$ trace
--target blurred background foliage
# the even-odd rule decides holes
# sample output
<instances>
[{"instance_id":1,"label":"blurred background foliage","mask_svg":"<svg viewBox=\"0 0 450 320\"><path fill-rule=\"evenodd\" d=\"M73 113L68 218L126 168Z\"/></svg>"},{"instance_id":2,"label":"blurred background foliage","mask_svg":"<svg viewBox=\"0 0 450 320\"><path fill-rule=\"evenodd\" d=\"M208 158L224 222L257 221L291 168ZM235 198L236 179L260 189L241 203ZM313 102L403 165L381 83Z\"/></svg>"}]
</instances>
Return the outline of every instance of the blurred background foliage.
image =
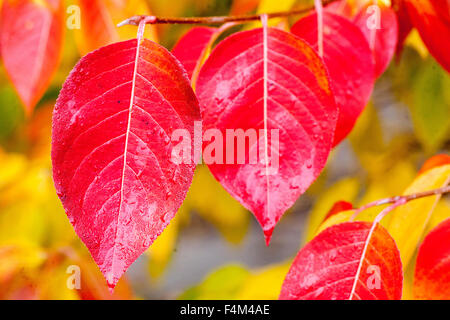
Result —
<instances>
[{"instance_id":1,"label":"blurred background foliage","mask_svg":"<svg viewBox=\"0 0 450 320\"><path fill-rule=\"evenodd\" d=\"M418 170L425 160L436 153L448 153L450 148L450 77L430 56L416 32L410 34L403 52L378 81L372 99L349 138L333 151L325 171L308 191L284 217L275 230L271 247L265 247L262 233L254 218L216 182L204 165L198 167L186 200L173 221L147 252L133 265L112 297L108 292L103 278L84 246L76 236L55 193L51 175L50 146L52 109L63 81L81 55L102 44L87 40L88 29L82 27L90 21L82 19L81 30L67 30L62 62L52 84L31 115L25 116L22 106L0 63L0 299L22 298L74 299L139 298L237 299L276 299L283 279L298 249L315 235L327 213L336 201L343 200L351 202L356 206L384 197L402 194L415 178ZM153 0L141 1L129 0L125 7L117 6L120 2L103 0L110 13L112 26L133 14L150 13L161 16L204 16L279 11L298 6L311 5L312 1L292 0ZM163 25L147 28L147 36L170 49L189 26ZM69 275L66 268L71 265L80 265L82 282L81 290L69 290L66 284ZM444 198L438 204L430 224L435 225L450 215L448 199ZM115 33L116 41L133 37L137 28L126 26ZM275 25L286 26L288 21L274 21ZM67 5L77 2L68 0Z\"/></svg>"}]
</instances>

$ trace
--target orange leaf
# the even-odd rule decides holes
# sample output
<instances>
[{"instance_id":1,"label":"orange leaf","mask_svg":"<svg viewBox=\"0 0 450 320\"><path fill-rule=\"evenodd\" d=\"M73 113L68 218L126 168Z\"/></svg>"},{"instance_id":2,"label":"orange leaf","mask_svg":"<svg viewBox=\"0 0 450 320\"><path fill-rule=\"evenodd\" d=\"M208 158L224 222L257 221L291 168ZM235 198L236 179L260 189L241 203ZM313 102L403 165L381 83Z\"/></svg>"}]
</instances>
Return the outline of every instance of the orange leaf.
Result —
<instances>
[{"instance_id":1,"label":"orange leaf","mask_svg":"<svg viewBox=\"0 0 450 320\"><path fill-rule=\"evenodd\" d=\"M116 27L118 23L133 15L146 14L151 14L145 1L137 0L79 0L81 12L81 27L76 34L76 40L79 50L82 55L109 44L123 40L128 40L136 37L137 28L133 26ZM155 25L148 25L144 34L145 38L157 42L157 35Z\"/></svg>"},{"instance_id":2,"label":"orange leaf","mask_svg":"<svg viewBox=\"0 0 450 320\"><path fill-rule=\"evenodd\" d=\"M425 162L421 168L418 173L419 175L425 172L434 168L448 164L450 164L450 156L444 154L440 154L432 157Z\"/></svg>"}]
</instances>

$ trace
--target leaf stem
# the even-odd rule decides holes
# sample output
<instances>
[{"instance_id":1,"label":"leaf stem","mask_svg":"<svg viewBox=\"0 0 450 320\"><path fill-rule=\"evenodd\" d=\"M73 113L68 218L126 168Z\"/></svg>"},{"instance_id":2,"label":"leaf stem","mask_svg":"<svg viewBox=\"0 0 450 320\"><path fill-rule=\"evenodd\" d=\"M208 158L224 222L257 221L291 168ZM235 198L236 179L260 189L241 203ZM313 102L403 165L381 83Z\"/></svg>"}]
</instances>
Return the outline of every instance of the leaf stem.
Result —
<instances>
[{"instance_id":1,"label":"leaf stem","mask_svg":"<svg viewBox=\"0 0 450 320\"><path fill-rule=\"evenodd\" d=\"M129 18L121 22L116 26L120 27L126 25L131 25L138 26L141 21L145 21L146 24L223 24L229 22L246 22L260 20L261 14L253 14L252 15L226 16L193 17L161 17L142 15L137 15ZM303 8L288 11L276 12L267 14L268 19L284 17L306 13L314 9L314 6L311 7ZM323 5L325 6L339 0L324 0Z\"/></svg>"},{"instance_id":2,"label":"leaf stem","mask_svg":"<svg viewBox=\"0 0 450 320\"><path fill-rule=\"evenodd\" d=\"M391 197L374 201L367 204L361 207L355 211L350 220L352 221L363 211L376 206L388 204L395 204L389 208L391 209L388 212L392 210L399 205L401 205L410 201L430 196L439 196L445 194L450 193L450 185L444 187L423 192L400 196Z\"/></svg>"}]
</instances>

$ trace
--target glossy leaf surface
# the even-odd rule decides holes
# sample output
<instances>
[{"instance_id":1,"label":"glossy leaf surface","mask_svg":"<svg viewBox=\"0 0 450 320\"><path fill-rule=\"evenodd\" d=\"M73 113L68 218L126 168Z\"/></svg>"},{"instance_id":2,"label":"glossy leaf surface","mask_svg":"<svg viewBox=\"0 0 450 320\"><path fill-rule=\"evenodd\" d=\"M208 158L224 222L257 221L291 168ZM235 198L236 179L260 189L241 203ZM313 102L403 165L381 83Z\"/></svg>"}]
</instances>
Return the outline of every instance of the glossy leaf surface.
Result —
<instances>
[{"instance_id":1,"label":"glossy leaf surface","mask_svg":"<svg viewBox=\"0 0 450 320\"><path fill-rule=\"evenodd\" d=\"M324 42L324 60L329 73L336 102L339 109L339 117L334 139L334 145L336 145L349 134L360 114L366 105L372 92L374 83L374 66L371 51L368 43L364 36L357 26L345 18L325 11L323 14L324 32L323 36ZM318 48L317 14L312 14L299 20L293 27L291 31L296 35L305 40L316 49Z\"/></svg>"},{"instance_id":2,"label":"glossy leaf surface","mask_svg":"<svg viewBox=\"0 0 450 320\"><path fill-rule=\"evenodd\" d=\"M85 56L76 66L65 83L58 99L53 116L52 149L53 171L56 190L77 233L86 245L105 276L110 287L114 286L131 263L146 250L172 219L183 200L191 182L195 165L191 162L186 164L173 161L172 152L175 142L170 138L175 129L184 129L193 137L194 120L199 120L198 104L186 74L180 63L164 48L148 40L139 42L135 39L110 45Z\"/></svg>"},{"instance_id":3,"label":"glossy leaf surface","mask_svg":"<svg viewBox=\"0 0 450 320\"><path fill-rule=\"evenodd\" d=\"M188 31L185 35L183 35L172 50L172 52L177 59L182 63L186 70L190 79L198 63L201 58L204 51L207 47L211 39L214 34L218 30L217 28L201 27L194 27Z\"/></svg>"},{"instance_id":4,"label":"glossy leaf surface","mask_svg":"<svg viewBox=\"0 0 450 320\"><path fill-rule=\"evenodd\" d=\"M256 130L258 138L245 147L245 161L238 163L236 156L236 145L224 145L217 148L224 154L214 163L208 163L210 169L215 177L230 194L254 214L264 230L267 242L269 242L274 227L283 214L311 184L323 169L330 151L337 113L325 68L321 60L309 45L293 35L277 29L268 28L265 42L263 28L234 34L219 44L213 51L200 72L196 90L200 102L203 120L203 130L218 129L225 138L227 129ZM258 161L252 163L249 155L252 150L259 154ZM264 134L259 134L264 127L267 120L267 150ZM266 158L256 151L266 150L270 166L266 166ZM209 141L204 141L204 157L210 147ZM232 159L228 162L225 156L232 154ZM266 121L264 116L266 109L267 114ZM274 145L279 142L278 148Z\"/></svg>"},{"instance_id":5,"label":"glossy leaf surface","mask_svg":"<svg viewBox=\"0 0 450 320\"><path fill-rule=\"evenodd\" d=\"M373 228L372 223L364 222L349 222L333 226L323 231L303 248L297 255L285 280L280 295L280 299L297 300L358 300L401 299L403 274L399 252L394 241L383 227L378 224Z\"/></svg>"}]
</instances>

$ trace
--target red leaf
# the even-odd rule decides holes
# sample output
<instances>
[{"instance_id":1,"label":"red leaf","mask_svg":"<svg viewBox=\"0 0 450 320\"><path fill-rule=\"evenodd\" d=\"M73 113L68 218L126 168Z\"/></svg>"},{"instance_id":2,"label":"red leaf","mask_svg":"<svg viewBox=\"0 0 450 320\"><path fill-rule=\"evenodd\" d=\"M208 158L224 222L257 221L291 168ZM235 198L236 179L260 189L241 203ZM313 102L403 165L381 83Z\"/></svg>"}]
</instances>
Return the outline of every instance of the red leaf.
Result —
<instances>
[{"instance_id":1,"label":"red leaf","mask_svg":"<svg viewBox=\"0 0 450 320\"><path fill-rule=\"evenodd\" d=\"M310 185L320 173L325 165L331 146L337 113L325 68L319 57L305 42L291 34L277 29L268 28L266 42L264 40L264 29L258 29L237 33L225 39L213 51L200 72L196 89L201 106L204 130L217 129L226 137L226 129L250 129L261 130L265 128L264 114L267 109L267 149L264 137L259 134L259 141L252 144L246 151L244 164L236 164L236 147L224 146L221 160L225 164L213 163L208 166L215 177L233 197L240 201L243 206L252 211L263 228L267 243L269 243L274 227L284 213ZM272 157L271 167L279 158L279 168L276 174L267 175L265 157L259 157L259 162L255 164L250 163L248 150L262 150ZM272 129L279 129L279 157L272 142ZM225 161L226 150L234 152L234 164ZM205 142L203 147L205 156L209 143Z\"/></svg>"},{"instance_id":2,"label":"red leaf","mask_svg":"<svg viewBox=\"0 0 450 320\"><path fill-rule=\"evenodd\" d=\"M325 11L323 14L324 32L324 60L329 73L336 102L340 112L334 139L334 145L336 145L348 135L368 101L372 92L374 84L374 69L371 51L367 41L361 31L351 22L345 18ZM299 20L293 27L291 31L298 36L304 39L317 49L317 41L318 37L317 24L317 15L314 13Z\"/></svg>"},{"instance_id":3,"label":"red leaf","mask_svg":"<svg viewBox=\"0 0 450 320\"><path fill-rule=\"evenodd\" d=\"M199 119L198 104L186 74L177 60L164 48L148 40L138 43L136 39L106 46L82 58L65 82L55 107L53 118L52 147L53 174L57 192L77 233L86 245L106 278L109 286L113 288L121 276L140 254L145 251L169 223L184 199L192 179L195 165L191 164L176 165L171 159L172 148L171 135L174 129L186 129L193 136L194 121Z\"/></svg>"},{"instance_id":4,"label":"red leaf","mask_svg":"<svg viewBox=\"0 0 450 320\"><path fill-rule=\"evenodd\" d=\"M363 7L353 21L358 26L365 36L372 50L375 67L375 76L379 77L387 68L394 55L397 44L398 36L398 27L397 18L395 12L389 7L380 2L378 5L379 11L379 17L377 17L377 13L368 9L374 5L370 3ZM379 29L370 29L372 23L377 23L377 18L379 18Z\"/></svg>"},{"instance_id":5,"label":"red leaf","mask_svg":"<svg viewBox=\"0 0 450 320\"><path fill-rule=\"evenodd\" d=\"M172 54L182 63L186 70L190 79L199 60L210 41L215 32L217 32L218 28L200 27L194 27L181 37L175 46L172 50Z\"/></svg>"},{"instance_id":6,"label":"red leaf","mask_svg":"<svg viewBox=\"0 0 450 320\"><path fill-rule=\"evenodd\" d=\"M396 55L400 55L403 49L404 43L406 39L410 33L413 27L405 4L404 0L393 0L392 6L397 16L398 26L398 38L396 50Z\"/></svg>"},{"instance_id":7,"label":"red leaf","mask_svg":"<svg viewBox=\"0 0 450 320\"><path fill-rule=\"evenodd\" d=\"M280 299L299 300L342 300L346 299L353 300L400 299L402 294L403 272L399 252L393 239L381 225L365 222L348 222L333 226L323 231L300 251L294 261L286 277L281 290Z\"/></svg>"},{"instance_id":8,"label":"red leaf","mask_svg":"<svg viewBox=\"0 0 450 320\"><path fill-rule=\"evenodd\" d=\"M431 231L426 237L419 249L415 270L413 291L415 299L424 299L431 300L450 299L450 237L450 219L447 219Z\"/></svg>"},{"instance_id":9,"label":"red leaf","mask_svg":"<svg viewBox=\"0 0 450 320\"><path fill-rule=\"evenodd\" d=\"M442 66L450 73L450 40L450 3L446 0L423 0L419 1L415 0L405 0L409 15L413 24L418 30L429 51Z\"/></svg>"},{"instance_id":10,"label":"red leaf","mask_svg":"<svg viewBox=\"0 0 450 320\"><path fill-rule=\"evenodd\" d=\"M349 202L345 201L339 201L335 203L334 204L327 214L323 220L324 221L333 216L343 211L345 211L353 209L353 204Z\"/></svg>"},{"instance_id":11,"label":"red leaf","mask_svg":"<svg viewBox=\"0 0 450 320\"><path fill-rule=\"evenodd\" d=\"M64 33L64 11L62 1L58 0L48 0L39 2L28 0L19 0L15 1L5 0L1 9L0 24L1 35L0 40L1 54L6 71L26 109L27 113L31 113L33 109L46 90L59 64Z\"/></svg>"}]
</instances>

